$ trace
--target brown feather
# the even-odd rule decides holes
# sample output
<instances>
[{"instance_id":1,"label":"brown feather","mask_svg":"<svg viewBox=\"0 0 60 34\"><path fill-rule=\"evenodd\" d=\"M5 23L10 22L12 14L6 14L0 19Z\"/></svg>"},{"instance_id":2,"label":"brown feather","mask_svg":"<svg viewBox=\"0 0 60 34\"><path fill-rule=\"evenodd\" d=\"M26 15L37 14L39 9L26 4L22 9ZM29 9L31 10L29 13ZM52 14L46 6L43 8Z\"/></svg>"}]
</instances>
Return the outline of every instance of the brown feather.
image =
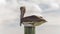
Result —
<instances>
[{"instance_id":1,"label":"brown feather","mask_svg":"<svg viewBox=\"0 0 60 34\"><path fill-rule=\"evenodd\" d=\"M20 7L21 14L20 17L20 21L21 19L20 24L21 26L22 22L22 19L25 13L25 7L23 5L22 7Z\"/></svg>"}]
</instances>

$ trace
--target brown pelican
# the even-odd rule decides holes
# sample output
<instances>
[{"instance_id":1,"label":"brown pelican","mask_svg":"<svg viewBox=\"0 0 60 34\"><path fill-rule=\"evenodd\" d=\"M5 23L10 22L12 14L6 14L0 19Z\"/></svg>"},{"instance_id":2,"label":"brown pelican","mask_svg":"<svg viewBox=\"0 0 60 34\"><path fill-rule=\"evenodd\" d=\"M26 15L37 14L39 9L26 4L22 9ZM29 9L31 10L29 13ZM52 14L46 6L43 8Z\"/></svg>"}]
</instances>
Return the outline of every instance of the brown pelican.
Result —
<instances>
[{"instance_id":1,"label":"brown pelican","mask_svg":"<svg viewBox=\"0 0 60 34\"><path fill-rule=\"evenodd\" d=\"M41 23L39 24L46 22L46 21L43 17L35 15L28 16L24 17L25 11L26 13L26 9L23 5L21 8L20 6L21 14L20 18L21 16L20 27L22 23L25 22L26 23L27 22L33 22L33 24L38 23L37 24L37 26L39 21ZM31 24L32 23L30 23L30 24ZM34 23L34 22L35 22L35 23Z\"/></svg>"}]
</instances>

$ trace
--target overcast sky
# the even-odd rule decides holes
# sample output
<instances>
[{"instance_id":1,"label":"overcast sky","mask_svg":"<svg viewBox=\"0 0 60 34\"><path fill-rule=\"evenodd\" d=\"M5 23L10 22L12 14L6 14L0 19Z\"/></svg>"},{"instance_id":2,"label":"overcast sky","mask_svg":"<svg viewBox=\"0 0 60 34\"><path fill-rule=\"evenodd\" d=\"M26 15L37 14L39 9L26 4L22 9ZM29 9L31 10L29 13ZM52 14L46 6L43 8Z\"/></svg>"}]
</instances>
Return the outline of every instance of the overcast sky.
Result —
<instances>
[{"instance_id":1,"label":"overcast sky","mask_svg":"<svg viewBox=\"0 0 60 34\"><path fill-rule=\"evenodd\" d=\"M48 22L45 23L41 25L36 27L36 34L60 34L60 15L59 15L60 14L60 0L0 0L0 34L24 34L24 28L23 25L21 27L19 26L20 24L19 24L19 15L21 14L19 13L19 6L20 6L20 2L24 3L24 2L34 3L34 4L37 4L40 7L40 10L42 10L41 15L43 15L43 16ZM19 1L21 1L19 2Z\"/></svg>"}]
</instances>

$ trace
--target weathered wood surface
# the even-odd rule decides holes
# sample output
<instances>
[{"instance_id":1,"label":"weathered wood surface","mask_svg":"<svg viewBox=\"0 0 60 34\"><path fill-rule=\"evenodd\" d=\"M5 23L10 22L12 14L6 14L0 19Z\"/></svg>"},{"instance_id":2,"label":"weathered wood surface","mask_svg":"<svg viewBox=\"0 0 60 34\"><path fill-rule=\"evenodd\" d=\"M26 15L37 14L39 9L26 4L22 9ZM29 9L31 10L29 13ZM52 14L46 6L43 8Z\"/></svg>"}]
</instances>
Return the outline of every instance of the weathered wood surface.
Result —
<instances>
[{"instance_id":1,"label":"weathered wood surface","mask_svg":"<svg viewBox=\"0 0 60 34\"><path fill-rule=\"evenodd\" d=\"M24 30L24 34L35 34L35 27L26 27L25 25Z\"/></svg>"}]
</instances>

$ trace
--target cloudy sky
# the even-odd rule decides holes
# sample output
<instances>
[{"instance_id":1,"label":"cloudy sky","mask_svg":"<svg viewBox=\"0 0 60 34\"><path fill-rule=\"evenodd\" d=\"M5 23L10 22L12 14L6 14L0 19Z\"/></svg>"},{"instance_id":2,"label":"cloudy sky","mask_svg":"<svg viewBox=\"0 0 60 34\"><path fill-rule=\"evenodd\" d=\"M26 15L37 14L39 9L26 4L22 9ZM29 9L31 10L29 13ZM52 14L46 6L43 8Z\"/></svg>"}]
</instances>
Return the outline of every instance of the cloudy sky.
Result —
<instances>
[{"instance_id":1,"label":"cloudy sky","mask_svg":"<svg viewBox=\"0 0 60 34\"><path fill-rule=\"evenodd\" d=\"M19 10L20 2L25 3L23 2L27 3L26 2L37 4L40 8L41 12L42 10L41 15L43 15L43 16L48 22L45 23L41 25L36 27L36 34L60 34L60 14L59 16L60 12L60 0L0 0L0 34L24 34L24 28L23 24L20 28L19 24L20 26L19 21L19 14L20 16Z\"/></svg>"}]
</instances>

